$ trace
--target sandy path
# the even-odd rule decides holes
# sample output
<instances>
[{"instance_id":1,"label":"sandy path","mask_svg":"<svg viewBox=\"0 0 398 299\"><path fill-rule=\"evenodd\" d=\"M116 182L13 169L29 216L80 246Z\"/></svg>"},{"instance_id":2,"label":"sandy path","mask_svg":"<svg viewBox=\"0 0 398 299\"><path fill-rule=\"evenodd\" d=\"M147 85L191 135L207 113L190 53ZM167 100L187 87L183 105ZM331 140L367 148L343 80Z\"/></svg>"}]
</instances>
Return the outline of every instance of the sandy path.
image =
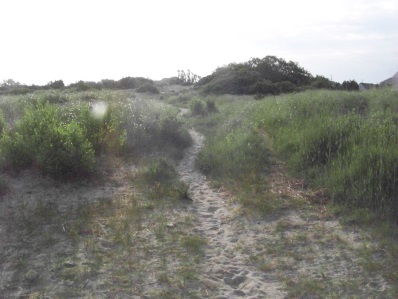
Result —
<instances>
[{"instance_id":1,"label":"sandy path","mask_svg":"<svg viewBox=\"0 0 398 299\"><path fill-rule=\"evenodd\" d=\"M206 257L203 265L205 281L213 286L217 293L217 298L280 298L284 297L282 284L273 277L269 277L249 264L247 257L239 248L241 244L250 242L256 236L250 236L236 220L229 204L225 202L225 194L210 187L205 176L194 169L195 158L203 145L204 136L191 129L190 133L194 141L194 145L188 149L185 156L177 168L182 180L190 186L189 193L194 202L192 208L197 217L197 233L206 238L208 244Z\"/></svg>"}]
</instances>

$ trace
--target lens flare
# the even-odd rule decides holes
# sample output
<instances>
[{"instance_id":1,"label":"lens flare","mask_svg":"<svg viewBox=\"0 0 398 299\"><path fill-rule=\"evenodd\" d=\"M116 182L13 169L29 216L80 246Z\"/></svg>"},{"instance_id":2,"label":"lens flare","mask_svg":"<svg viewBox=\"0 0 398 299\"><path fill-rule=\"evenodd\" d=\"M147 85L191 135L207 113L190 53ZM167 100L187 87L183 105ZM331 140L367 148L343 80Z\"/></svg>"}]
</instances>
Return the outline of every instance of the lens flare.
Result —
<instances>
[{"instance_id":1,"label":"lens flare","mask_svg":"<svg viewBox=\"0 0 398 299\"><path fill-rule=\"evenodd\" d=\"M97 102L93 104L91 111L92 116L96 119L100 119L104 118L104 117L106 113L108 108L106 103L102 102Z\"/></svg>"}]
</instances>

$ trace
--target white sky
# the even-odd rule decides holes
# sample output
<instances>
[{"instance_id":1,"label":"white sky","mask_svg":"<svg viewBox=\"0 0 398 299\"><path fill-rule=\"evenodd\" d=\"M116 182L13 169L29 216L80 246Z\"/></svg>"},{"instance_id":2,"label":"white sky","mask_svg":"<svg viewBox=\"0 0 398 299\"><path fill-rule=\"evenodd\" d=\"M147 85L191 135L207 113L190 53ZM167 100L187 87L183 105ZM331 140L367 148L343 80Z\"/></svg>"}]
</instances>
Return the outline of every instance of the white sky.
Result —
<instances>
[{"instance_id":1,"label":"white sky","mask_svg":"<svg viewBox=\"0 0 398 299\"><path fill-rule=\"evenodd\" d=\"M42 84L61 79L68 85L79 80L96 81L103 79L120 79L127 76L141 76L156 80L177 75L177 69L190 70L201 76L210 75L217 67L233 62L244 62L253 57L263 58L268 55L295 61L314 75L319 74L339 82L353 79L359 82L377 83L394 75L398 70L398 0L275 0L271 1L263 0L230 1L218 0L142 0L138 1L116 0L0 0L0 82L10 78L25 84Z\"/></svg>"}]
</instances>

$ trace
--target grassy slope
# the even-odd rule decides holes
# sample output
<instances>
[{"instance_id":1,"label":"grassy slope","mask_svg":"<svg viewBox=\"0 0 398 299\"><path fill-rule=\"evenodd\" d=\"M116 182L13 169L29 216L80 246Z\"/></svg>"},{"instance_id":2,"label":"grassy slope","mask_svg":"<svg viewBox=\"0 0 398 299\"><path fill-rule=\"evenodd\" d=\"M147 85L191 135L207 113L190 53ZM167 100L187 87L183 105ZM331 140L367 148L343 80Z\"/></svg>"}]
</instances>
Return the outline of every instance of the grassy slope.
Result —
<instances>
[{"instance_id":1,"label":"grassy slope","mask_svg":"<svg viewBox=\"0 0 398 299\"><path fill-rule=\"evenodd\" d=\"M363 94L318 91L285 96L266 98L262 101L254 101L250 98L223 96L215 99L220 112L194 118L195 126L208 136L207 145L198 160L198 166L212 178L234 190L241 201L249 210L255 210L266 214L284 207L298 205L291 198L281 201L272 194L267 183L272 168L280 158L286 161L293 174L303 176L313 184L319 186L328 182L328 176L336 166L331 161L338 160L352 142L365 139L373 144L373 137L366 138L366 132L373 130L356 131L351 129L346 133L347 124L353 126L367 124L370 128L378 112L390 115L393 122L397 108L396 94L387 91ZM119 195L111 201L105 200L89 206L82 206L76 220L72 218L67 236L77 251L85 249L84 263L78 263L81 256L73 255L58 261L58 265L52 265L57 281L67 282L78 295L96 296L89 291L82 291L84 279L108 274L100 286L110 290L108 295L115 296L134 293L149 294L158 298L195 297L206 296L197 288L198 265L203 257L204 241L194 233L194 221L186 213L185 203L177 200L184 192L184 187L172 178L165 183L146 181L146 178L163 176L162 168L151 163L141 174L130 179L137 193ZM170 123L164 121L164 130L152 124L154 120L170 113L173 117L167 119L175 120L173 112L153 107L147 103L138 101L132 123L124 123L125 128L130 128L130 139L135 153L145 152L149 149L156 149L152 154L159 153L159 149L165 149L165 140L158 137L172 133ZM396 260L396 245L387 226L377 232L385 236L379 249L386 250L388 258L365 264L372 273L381 272L397 283ZM290 293L293 297L318 288L329 289L327 283L314 285L312 281L305 281L301 284L291 288ZM88 96L85 100L74 94L75 104L93 97L111 102L119 97L112 95L81 93ZM349 222L370 219L368 209L356 209L358 217ZM61 225L56 218L46 217L43 226L54 223L54 229ZM336 132L337 140L348 143L347 147L334 147L334 135L329 132ZM33 294L42 295L50 294L50 290L37 288ZM182 153L172 148L169 156L178 157ZM28 261L21 268L21 272L27 272L29 266ZM364 256L374 254L370 248L363 251ZM377 141L381 138L380 131L376 131ZM151 289L152 282L161 288ZM317 152L319 146L324 146L324 151ZM353 139L348 135L359 132ZM170 226L178 228L169 233ZM382 143L381 149L389 148ZM157 141L161 142L161 146L156 146ZM74 260L72 268L69 260Z\"/></svg>"},{"instance_id":2,"label":"grassy slope","mask_svg":"<svg viewBox=\"0 0 398 299\"><path fill-rule=\"evenodd\" d=\"M259 102L235 97L223 97L216 100L221 112L196 121L198 128L209 135L207 146L199 157L198 164L202 171L224 181L233 180L241 181L249 178L253 173L262 175L268 171L274 156L284 160L292 174L302 177L313 186L326 187L330 196L336 201L348 207L364 208L394 220L398 215L398 204L396 200L398 192L398 155L396 151L398 140L397 120L398 116L398 96L396 91L386 90L379 90L366 93L355 93L335 91L309 91L286 96L268 97Z\"/></svg>"},{"instance_id":3,"label":"grassy slope","mask_svg":"<svg viewBox=\"0 0 398 299\"><path fill-rule=\"evenodd\" d=\"M312 91L275 97L267 97L260 101L232 96L223 96L215 99L220 113L194 120L196 127L208 136L205 147L199 155L197 162L198 167L212 178L215 183L229 186L249 213L260 213L264 215L286 208L309 208L293 195L288 198L281 197L272 190L276 184L279 188L281 184L273 173L288 169L289 175L300 179L285 181L284 185L299 184L303 186L310 185L311 189L304 189L311 201L315 198L315 207L329 197L333 199L327 210L340 215L342 222L351 226L359 224L364 228L372 228L372 239L377 241L379 245L376 250L381 250L387 253L386 258L374 263L369 258L370 251L365 246L361 255L368 270L380 273L395 285L398 285L396 268L398 247L397 242L397 230L394 221L398 213L397 193L398 189L398 154L397 150L398 136L397 120L398 116L398 95L396 91L386 90L376 90L368 93L331 91ZM288 186L282 186L282 192Z\"/></svg>"}]
</instances>

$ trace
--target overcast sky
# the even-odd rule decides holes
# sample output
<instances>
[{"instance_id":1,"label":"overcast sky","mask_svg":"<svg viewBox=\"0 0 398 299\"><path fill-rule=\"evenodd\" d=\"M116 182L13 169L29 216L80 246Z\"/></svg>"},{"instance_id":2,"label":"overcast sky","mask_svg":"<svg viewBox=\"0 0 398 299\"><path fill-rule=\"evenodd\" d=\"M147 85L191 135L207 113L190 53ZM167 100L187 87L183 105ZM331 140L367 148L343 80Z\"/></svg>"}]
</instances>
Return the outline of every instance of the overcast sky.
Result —
<instances>
[{"instance_id":1,"label":"overcast sky","mask_svg":"<svg viewBox=\"0 0 398 299\"><path fill-rule=\"evenodd\" d=\"M233 62L244 62L253 57L261 58L270 55L297 62L312 74L325 76L339 82L353 79L359 82L377 83L394 75L398 70L398 0L272 0L219 1L215 0L143 0L139 1L115 0L49 0L0 0L0 24L1 32L0 55L0 82L10 78L25 84L42 84L61 79L68 85L79 80L96 81L103 79L120 79L127 76L141 76L156 80L177 75L179 69L190 70L201 76L210 75L217 67Z\"/></svg>"}]
</instances>

